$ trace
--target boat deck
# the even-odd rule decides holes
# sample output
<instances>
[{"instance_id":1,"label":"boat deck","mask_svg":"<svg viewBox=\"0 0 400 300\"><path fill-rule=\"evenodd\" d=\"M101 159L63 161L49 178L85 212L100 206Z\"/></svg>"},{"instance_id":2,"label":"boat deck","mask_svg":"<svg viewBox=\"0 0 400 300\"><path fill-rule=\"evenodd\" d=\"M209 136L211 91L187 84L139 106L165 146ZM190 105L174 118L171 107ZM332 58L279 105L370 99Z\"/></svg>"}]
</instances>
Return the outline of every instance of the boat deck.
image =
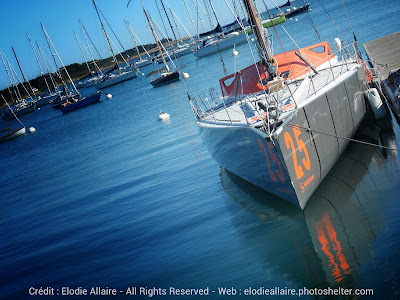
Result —
<instances>
[{"instance_id":1,"label":"boat deck","mask_svg":"<svg viewBox=\"0 0 400 300\"><path fill-rule=\"evenodd\" d=\"M318 97L322 93L336 84L336 80L341 76L348 76L344 74L356 69L357 65L355 62L343 61L336 64L330 68L325 68L318 70L318 74L314 74L310 77L306 77L300 80L291 81L285 88L276 92L267 95L262 92L255 94L237 98L231 97L225 98L223 103L216 105L207 111L199 120L203 125L210 126L250 126L259 127L263 125L263 120L266 116L266 107L276 106L277 109L270 110L269 117L281 122L297 108L301 108Z\"/></svg>"},{"instance_id":2,"label":"boat deck","mask_svg":"<svg viewBox=\"0 0 400 300\"><path fill-rule=\"evenodd\" d=\"M400 109L398 101L394 95L395 88L394 84L387 81L390 70L395 70L400 68L400 31L391 34L363 44L365 50L372 66L376 70L380 73L380 78L377 79L383 84L385 94L389 97L390 103L393 110L399 118L400 114Z\"/></svg>"}]
</instances>

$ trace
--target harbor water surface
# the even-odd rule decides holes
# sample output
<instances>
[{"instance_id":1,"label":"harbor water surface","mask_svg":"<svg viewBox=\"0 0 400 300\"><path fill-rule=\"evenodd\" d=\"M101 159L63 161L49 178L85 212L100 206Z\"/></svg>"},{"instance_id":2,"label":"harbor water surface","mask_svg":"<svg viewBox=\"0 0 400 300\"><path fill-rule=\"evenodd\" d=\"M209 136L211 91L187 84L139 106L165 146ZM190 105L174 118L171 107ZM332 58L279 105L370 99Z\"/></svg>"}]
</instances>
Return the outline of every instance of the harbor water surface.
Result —
<instances>
[{"instance_id":1,"label":"harbor water surface","mask_svg":"<svg viewBox=\"0 0 400 300\"><path fill-rule=\"evenodd\" d=\"M64 115L48 106L20 118L27 127L34 126L37 132L0 144L1 183L0 188L0 299L30 299L33 289L54 288L54 295L46 298L61 298L62 289L114 288L119 292L111 298L130 298L126 293L137 287L135 298L148 298L155 289L166 289L166 295L158 298L178 298L170 293L170 289L209 289L209 297L220 298L219 287L234 288L235 298L243 298L245 289L301 289L330 288L373 289L376 299L400 299L400 177L399 153L357 143L351 143L317 190L303 211L242 180L219 166L210 156L199 135L182 80L154 89L143 75L135 79L105 89L114 96L109 100L102 94L102 102ZM218 79L224 76L222 58L229 74L252 63L248 44L237 47L239 56L232 56L232 49L198 60L192 55L182 57L180 64L191 77L185 81L191 96L207 96L209 87L218 89ZM381 2L356 0L345 4L360 44L396 31L400 28L399 6L396 1ZM355 138L399 149L399 124L392 118L389 128L382 129L376 124L363 124ZM282 25L292 34L300 47L319 42L306 15L302 14ZM316 0L310 2L312 10L309 14L323 39L332 42L334 37L344 38ZM321 1L348 38L352 36L340 1ZM286 51L296 48L279 25L278 29ZM171 115L170 121L160 121L157 117L161 109ZM282 52L276 40L275 51Z\"/></svg>"}]
</instances>

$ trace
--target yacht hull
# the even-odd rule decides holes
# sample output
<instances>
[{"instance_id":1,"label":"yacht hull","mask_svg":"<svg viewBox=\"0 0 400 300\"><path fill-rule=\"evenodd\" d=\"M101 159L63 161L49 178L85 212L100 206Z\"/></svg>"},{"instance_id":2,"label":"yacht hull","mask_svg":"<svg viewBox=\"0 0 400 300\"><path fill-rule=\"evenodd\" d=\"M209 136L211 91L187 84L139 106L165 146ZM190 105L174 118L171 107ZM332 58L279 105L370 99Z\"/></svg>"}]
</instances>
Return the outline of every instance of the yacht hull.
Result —
<instances>
[{"instance_id":1,"label":"yacht hull","mask_svg":"<svg viewBox=\"0 0 400 300\"><path fill-rule=\"evenodd\" d=\"M249 126L218 126L205 122L197 121L202 139L213 157L221 166L235 174L273 194L286 199L303 209L313 193L332 167L348 144L348 138L352 137L360 124L366 111L363 80L364 74L363 69L356 69L351 72L343 79L333 84L329 89L315 97L299 109L288 121L281 124L270 137L260 129Z\"/></svg>"},{"instance_id":2,"label":"yacht hull","mask_svg":"<svg viewBox=\"0 0 400 300\"><path fill-rule=\"evenodd\" d=\"M18 136L22 135L26 133L26 129L23 125L21 128L11 131L4 135L0 136L0 143L10 139L12 139Z\"/></svg>"},{"instance_id":3,"label":"yacht hull","mask_svg":"<svg viewBox=\"0 0 400 300\"><path fill-rule=\"evenodd\" d=\"M242 44L246 42L247 41L246 34L242 33L241 34L235 35L222 39L218 40L217 42L206 45L201 47L193 52L196 57L202 57L217 53L223 50L227 49L232 48L236 45Z\"/></svg>"},{"instance_id":4,"label":"yacht hull","mask_svg":"<svg viewBox=\"0 0 400 300\"><path fill-rule=\"evenodd\" d=\"M97 102L101 101L100 100L101 93L100 92L96 92L98 93L86 97L82 99L77 102L72 103L61 107L60 109L63 114L79 109L94 103Z\"/></svg>"},{"instance_id":5,"label":"yacht hull","mask_svg":"<svg viewBox=\"0 0 400 300\"><path fill-rule=\"evenodd\" d=\"M120 83L137 77L138 73L137 71L133 70L129 72L124 72L120 74L114 75L116 76L111 76L103 79L103 81L96 83L95 86L98 89L102 89L110 86L115 85Z\"/></svg>"},{"instance_id":6,"label":"yacht hull","mask_svg":"<svg viewBox=\"0 0 400 300\"><path fill-rule=\"evenodd\" d=\"M155 87L170 83L171 82L178 81L180 77L180 75L178 71L176 71L165 75L163 75L151 81L151 84Z\"/></svg>"}]
</instances>

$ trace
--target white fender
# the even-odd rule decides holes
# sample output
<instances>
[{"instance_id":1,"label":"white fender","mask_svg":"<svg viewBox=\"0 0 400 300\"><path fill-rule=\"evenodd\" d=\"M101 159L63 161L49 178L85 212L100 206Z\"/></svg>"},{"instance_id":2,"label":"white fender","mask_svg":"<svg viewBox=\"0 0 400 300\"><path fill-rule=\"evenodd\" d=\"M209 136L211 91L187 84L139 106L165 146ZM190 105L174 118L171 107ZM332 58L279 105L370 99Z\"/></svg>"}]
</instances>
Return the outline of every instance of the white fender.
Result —
<instances>
[{"instance_id":1,"label":"white fender","mask_svg":"<svg viewBox=\"0 0 400 300\"><path fill-rule=\"evenodd\" d=\"M335 38L333 43L335 48L340 52L341 50L341 40L339 38Z\"/></svg>"},{"instance_id":2,"label":"white fender","mask_svg":"<svg viewBox=\"0 0 400 300\"><path fill-rule=\"evenodd\" d=\"M379 120L385 117L386 111L383 105L383 103L376 88L371 88L367 90L366 89L365 94L371 106L376 120Z\"/></svg>"}]
</instances>

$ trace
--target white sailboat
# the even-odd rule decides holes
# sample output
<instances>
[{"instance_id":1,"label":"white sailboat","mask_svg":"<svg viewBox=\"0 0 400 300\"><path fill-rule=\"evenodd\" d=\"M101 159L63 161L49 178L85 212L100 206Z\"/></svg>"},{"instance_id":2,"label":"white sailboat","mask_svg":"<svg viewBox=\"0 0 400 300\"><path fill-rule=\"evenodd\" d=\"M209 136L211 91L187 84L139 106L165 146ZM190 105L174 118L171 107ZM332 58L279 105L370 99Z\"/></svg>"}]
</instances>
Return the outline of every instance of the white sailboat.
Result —
<instances>
[{"instance_id":1,"label":"white sailboat","mask_svg":"<svg viewBox=\"0 0 400 300\"><path fill-rule=\"evenodd\" d=\"M133 30L128 21L126 20L124 20L125 22L129 33L136 49L137 54L139 59L135 61L135 67L138 68L146 66L151 65L153 62L150 55L144 47L142 46L143 49L147 55L147 58L142 57L140 54L139 48L138 48L136 40L137 39L140 42L136 34Z\"/></svg>"},{"instance_id":2,"label":"white sailboat","mask_svg":"<svg viewBox=\"0 0 400 300\"><path fill-rule=\"evenodd\" d=\"M16 127L17 128L12 128L9 120L7 116L7 114L5 114L5 119L7 123L7 128L3 129L0 130L0 143L11 139L17 137L26 133L26 129L24 125L18 118L14 113L14 117L18 122L20 126ZM13 111L7 102L4 98L2 94L1 96L5 104L5 107L7 107L9 111L13 113Z\"/></svg>"},{"instance_id":3,"label":"white sailboat","mask_svg":"<svg viewBox=\"0 0 400 300\"><path fill-rule=\"evenodd\" d=\"M177 32L175 32L174 26L171 21L164 4L163 0L160 0L163 9L174 37L176 44L171 46L166 49L165 50L163 54L165 59L167 61L171 59L171 57L175 58L175 59L188 54L192 53L193 48L192 45L189 45L180 43L178 42L183 40L177 36L180 33L177 29L176 23L174 18L173 17L174 15L172 9L170 9L172 18L175 24L175 29L176 27ZM163 61L160 53L158 56L154 58L155 62L159 64L163 63ZM167 37L163 35L163 38L167 39Z\"/></svg>"},{"instance_id":4,"label":"white sailboat","mask_svg":"<svg viewBox=\"0 0 400 300\"><path fill-rule=\"evenodd\" d=\"M103 33L107 42L107 44L112 55L115 66L109 70L104 73L104 76L100 82L96 82L95 86L97 89L101 89L123 82L137 77L138 74L138 70L128 65L126 61L125 62L128 66L124 68L120 67L117 59L112 47L110 40L106 31L104 27L102 19L101 19L97 4L96 4L95 0L92 0L98 17L100 22Z\"/></svg>"},{"instance_id":5,"label":"white sailboat","mask_svg":"<svg viewBox=\"0 0 400 300\"><path fill-rule=\"evenodd\" d=\"M6 81L7 88L9 89L9 94L12 98L14 102L12 106L5 107L2 114L3 119L7 118L10 119L14 118L16 116L20 116L34 111L35 107L33 98L23 82L22 82L14 69L7 58L0 49L0 56L3 63L10 82L11 89L10 90L9 85ZM20 67L18 59L13 48L12 48L17 62L24 77L25 78L21 67ZM24 94L19 90L18 85L22 87Z\"/></svg>"},{"instance_id":6,"label":"white sailboat","mask_svg":"<svg viewBox=\"0 0 400 300\"><path fill-rule=\"evenodd\" d=\"M80 19L78 17L78 21L80 25L86 44L88 53L89 53L94 70L91 69L87 60L79 39L74 30L74 34L76 39L79 47L81 51L83 58L88 70L89 74L87 77L82 80L81 79L78 83L78 87L81 88L87 88L93 86L102 80L104 76L103 72L97 64L92 53L88 40L86 31Z\"/></svg>"},{"instance_id":7,"label":"white sailboat","mask_svg":"<svg viewBox=\"0 0 400 300\"><path fill-rule=\"evenodd\" d=\"M220 165L233 173L281 198L286 199L302 209L343 151L363 119L366 109L364 94L369 87L366 76L366 67L357 50L356 42L347 46L338 54L344 58L339 61L326 41L296 50L273 55L266 42L260 22L256 15L252 0L243 0L257 43L260 60L246 68L219 80L223 97L213 97L212 102L190 100L191 104L201 136L213 157Z\"/></svg>"},{"instance_id":8,"label":"white sailboat","mask_svg":"<svg viewBox=\"0 0 400 300\"><path fill-rule=\"evenodd\" d=\"M175 81L179 80L180 77L179 70L173 71L171 71L169 67L163 54L162 48L161 47L149 16L143 5L142 0L140 0L141 5L144 13L148 22L153 35L160 53L161 55L162 60L164 64L164 68L162 68L163 72L157 77L149 82L155 87L160 86ZM146 76L157 74L159 70L161 73L161 69L151 72Z\"/></svg>"},{"instance_id":9,"label":"white sailboat","mask_svg":"<svg viewBox=\"0 0 400 300\"><path fill-rule=\"evenodd\" d=\"M213 5L210 0L210 4L216 20L217 20L217 26L212 30L208 32L199 35L200 39L194 51L194 55L199 58L207 56L228 49L233 49L237 45L241 44L246 43L247 39L245 32L245 29L239 32L235 31L228 33L223 32L219 22ZM241 23L238 21L239 25Z\"/></svg>"},{"instance_id":10,"label":"white sailboat","mask_svg":"<svg viewBox=\"0 0 400 300\"><path fill-rule=\"evenodd\" d=\"M93 94L83 97L78 90L72 79L69 74L56 49L42 23L41 22L41 27L44 34L47 42L49 46L50 51L56 53L53 56L56 65L55 55L57 57L62 66L62 68L70 81L70 85L66 84L61 75L61 69L56 72L59 77L62 81L64 85L65 94L60 96L60 100L58 103L60 109L63 114L79 109L100 101L101 92L99 91Z\"/></svg>"},{"instance_id":11,"label":"white sailboat","mask_svg":"<svg viewBox=\"0 0 400 300\"><path fill-rule=\"evenodd\" d=\"M32 43L28 34L27 33L27 37L30 44L36 60L40 70L40 73L46 85L47 89L47 94L43 95L39 95L35 100L34 104L36 108L46 105L53 101L59 97L60 93L56 88L52 91L50 88L49 84L45 76L34 47Z\"/></svg>"}]
</instances>

